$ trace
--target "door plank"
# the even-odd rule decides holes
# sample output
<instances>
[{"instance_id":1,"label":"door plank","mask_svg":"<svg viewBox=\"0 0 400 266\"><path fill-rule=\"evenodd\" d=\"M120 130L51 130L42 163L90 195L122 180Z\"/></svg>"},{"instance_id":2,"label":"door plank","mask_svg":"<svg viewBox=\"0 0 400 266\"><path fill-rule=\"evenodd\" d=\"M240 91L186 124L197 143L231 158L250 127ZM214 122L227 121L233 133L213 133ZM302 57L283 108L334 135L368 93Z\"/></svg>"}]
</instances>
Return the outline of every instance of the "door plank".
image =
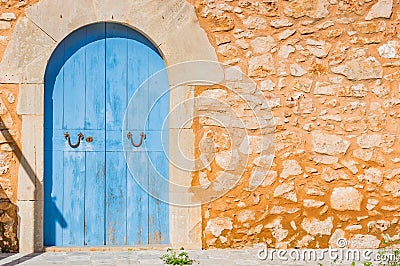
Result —
<instances>
[{"instance_id":1,"label":"door plank","mask_svg":"<svg viewBox=\"0 0 400 266\"><path fill-rule=\"evenodd\" d=\"M126 245L126 190L127 186L125 157L123 152L106 152L106 245Z\"/></svg>"},{"instance_id":2,"label":"door plank","mask_svg":"<svg viewBox=\"0 0 400 266\"><path fill-rule=\"evenodd\" d=\"M123 121L127 104L127 39L126 41L127 28L117 24L107 24L106 27L106 152L106 245L124 245L126 242L126 196L127 178L125 158L122 145L113 148L113 152L109 152L109 140L120 140L121 138Z\"/></svg>"},{"instance_id":3,"label":"door plank","mask_svg":"<svg viewBox=\"0 0 400 266\"><path fill-rule=\"evenodd\" d=\"M96 246L105 245L105 180L106 170L104 150L99 152L86 152L86 167L85 202L85 245Z\"/></svg>"},{"instance_id":4,"label":"door plank","mask_svg":"<svg viewBox=\"0 0 400 266\"><path fill-rule=\"evenodd\" d=\"M85 54L86 30L74 32L68 37L68 42L65 43L65 52L64 77L64 91L63 95L64 103L64 129L84 129L85 123L85 99L86 95L85 90Z\"/></svg>"},{"instance_id":5,"label":"door plank","mask_svg":"<svg viewBox=\"0 0 400 266\"><path fill-rule=\"evenodd\" d=\"M47 152L45 154L45 161L47 162L45 172L46 181L44 183L44 198L45 202L44 207L44 246L63 246L63 228L67 228L67 224L63 215L63 186L60 184L63 184L63 151L54 151L53 153Z\"/></svg>"},{"instance_id":6,"label":"door plank","mask_svg":"<svg viewBox=\"0 0 400 266\"><path fill-rule=\"evenodd\" d=\"M114 134L113 130L121 132L123 123L123 120L127 104L127 43L126 36L127 28L117 24L107 24L106 29L106 105L106 127L107 133Z\"/></svg>"},{"instance_id":7,"label":"door plank","mask_svg":"<svg viewBox=\"0 0 400 266\"><path fill-rule=\"evenodd\" d=\"M147 119L148 126L148 130L152 131L155 130L169 129L169 124L167 119L169 111L169 89L168 76L165 68L165 64L159 54L158 54L153 51L149 52L149 74L151 75L156 74L153 78L149 80L149 102L148 121Z\"/></svg>"},{"instance_id":8,"label":"door plank","mask_svg":"<svg viewBox=\"0 0 400 266\"><path fill-rule=\"evenodd\" d=\"M146 245L148 242L148 194L144 189L148 189L147 183L148 181L148 161L146 152L127 152L126 154L128 166L127 183L127 245Z\"/></svg>"},{"instance_id":9,"label":"door plank","mask_svg":"<svg viewBox=\"0 0 400 266\"><path fill-rule=\"evenodd\" d=\"M149 200L149 244L169 244L169 215L168 196L169 190L168 173L169 169L168 164L168 160L163 152L148 152L149 160L149 189L150 193Z\"/></svg>"},{"instance_id":10,"label":"door plank","mask_svg":"<svg viewBox=\"0 0 400 266\"><path fill-rule=\"evenodd\" d=\"M65 44L63 41L54 51L51 57L51 64L47 67L44 80L45 84L45 95L44 108L45 118L44 125L45 129L63 129L63 109L64 102L63 98L64 84L64 71L63 64L65 57L64 51L65 49Z\"/></svg>"},{"instance_id":11,"label":"door plank","mask_svg":"<svg viewBox=\"0 0 400 266\"><path fill-rule=\"evenodd\" d=\"M82 147L86 152L86 172L85 215L85 245L94 246L105 245L105 170L105 92L106 92L105 85L105 47L106 43L105 38L105 23L99 23L87 26L86 47L86 52L85 56L86 64L86 92L85 137L92 137L94 141L90 143L85 141Z\"/></svg>"},{"instance_id":12,"label":"door plank","mask_svg":"<svg viewBox=\"0 0 400 266\"><path fill-rule=\"evenodd\" d=\"M129 105L126 114L126 127L123 129L144 131L147 117L148 103L148 93L149 89L147 80L149 77L149 48L142 42L145 42L144 38L136 32L132 31L128 31L128 50L127 49L128 57L128 99Z\"/></svg>"},{"instance_id":13,"label":"door plank","mask_svg":"<svg viewBox=\"0 0 400 266\"><path fill-rule=\"evenodd\" d=\"M64 152L64 188L63 195L64 193L63 212L65 221L67 226L63 229L63 246L84 246L84 199L83 195L85 194L85 152Z\"/></svg>"},{"instance_id":14,"label":"door plank","mask_svg":"<svg viewBox=\"0 0 400 266\"><path fill-rule=\"evenodd\" d=\"M86 100L85 129L89 129L94 130L94 129L103 130L105 129L105 94L106 90L105 85L105 44L106 44L105 37L105 23L99 23L97 24L89 25L87 29L87 40L85 60L86 60L86 67L85 71L86 79Z\"/></svg>"}]
</instances>

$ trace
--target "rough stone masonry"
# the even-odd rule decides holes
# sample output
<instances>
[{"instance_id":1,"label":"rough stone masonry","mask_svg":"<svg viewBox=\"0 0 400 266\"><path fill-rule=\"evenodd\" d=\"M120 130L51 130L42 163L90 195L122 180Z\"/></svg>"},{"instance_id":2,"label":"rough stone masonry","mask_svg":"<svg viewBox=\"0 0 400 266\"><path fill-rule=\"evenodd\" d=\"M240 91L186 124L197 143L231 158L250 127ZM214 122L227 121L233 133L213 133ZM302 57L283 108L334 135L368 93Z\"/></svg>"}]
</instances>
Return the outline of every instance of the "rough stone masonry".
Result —
<instances>
[{"instance_id":1,"label":"rough stone masonry","mask_svg":"<svg viewBox=\"0 0 400 266\"><path fill-rule=\"evenodd\" d=\"M400 95L400 13L399 0L188 0L194 7L200 24L207 34L218 55L220 62L230 66L225 76L233 87L233 92L222 86L196 87L196 96L220 100L226 103L226 110L207 101L197 101L196 110L197 115L212 114L229 127L224 127L210 119L196 119L193 126L196 136L195 140L198 171L193 174L192 185L201 188L197 193L220 192L236 184L232 190L202 208L204 248L241 247L265 242L276 248L302 247L321 248L335 245L335 240L341 237L348 239L352 248L378 247L384 238L395 241L400 239L400 153L399 143ZM18 248L16 202L21 123L16 106L17 86L0 84L0 247ZM7 46L17 19L24 16L24 10L39 0L0 0L0 58ZM261 123L259 127L234 91L245 96ZM260 139L272 133L275 139L274 149L260 145ZM245 74L256 82L256 87L246 81ZM248 144L243 144L243 135L249 135ZM261 91L264 99L255 96L256 91ZM234 74L242 71L244 75Z\"/></svg>"},{"instance_id":2,"label":"rough stone masonry","mask_svg":"<svg viewBox=\"0 0 400 266\"><path fill-rule=\"evenodd\" d=\"M387 0L266 0L262 1L226 0L193 1L200 23L217 51L220 62L231 66L253 79L264 95L270 110L263 110L263 102L254 99L250 102L265 124L257 128L246 122L228 129L209 120L199 119L196 125L198 169L192 184L202 186L205 191L220 188L215 183L228 185L239 180L235 187L213 203L203 205L203 248L210 248L250 246L255 243L265 243L276 248L308 247L313 248L324 248L335 245L338 238L346 238L352 248L377 248L383 239L395 241L400 239L400 154L399 142L400 96L400 16L399 1ZM240 147L244 132L251 138L263 136L271 118L266 114L272 112L274 121L275 147L271 170L260 177L260 162L269 160L258 149L244 154ZM237 114L237 119L246 120L246 113L235 100L234 91L251 96L255 90L237 74L232 90L215 87L198 88L197 96L214 94L213 98L229 103L228 109ZM224 122L233 120L229 112L220 109L217 118ZM204 100L196 104L198 115L206 115ZM255 190L250 189L255 178L265 180ZM244 164L244 159L248 160L245 170L239 173L234 170ZM210 142L215 146L210 157Z\"/></svg>"}]
</instances>

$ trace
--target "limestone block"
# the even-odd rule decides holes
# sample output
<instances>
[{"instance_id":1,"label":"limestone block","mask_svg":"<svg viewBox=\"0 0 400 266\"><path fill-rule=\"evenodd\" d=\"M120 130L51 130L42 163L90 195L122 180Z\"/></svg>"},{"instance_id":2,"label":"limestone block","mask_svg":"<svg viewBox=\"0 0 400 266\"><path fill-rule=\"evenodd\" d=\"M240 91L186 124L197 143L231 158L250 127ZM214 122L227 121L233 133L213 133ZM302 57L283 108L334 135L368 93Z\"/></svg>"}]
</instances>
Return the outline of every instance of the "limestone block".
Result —
<instances>
[{"instance_id":1,"label":"limestone block","mask_svg":"<svg viewBox=\"0 0 400 266\"><path fill-rule=\"evenodd\" d=\"M89 0L56 1L50 0L45 0L39 2L39 3L30 7L26 11L26 16L30 19L47 34L53 39L59 42L65 38L69 33L83 26L97 21L93 1ZM114 6L119 4L114 2Z\"/></svg>"},{"instance_id":2,"label":"limestone block","mask_svg":"<svg viewBox=\"0 0 400 266\"><path fill-rule=\"evenodd\" d=\"M224 192L229 191L229 190L234 188L237 184L241 178L241 176L232 174L227 172L223 172L221 171L216 174L216 176L217 176L215 180L212 184L212 188L216 191L220 192Z\"/></svg>"},{"instance_id":3,"label":"limestone block","mask_svg":"<svg viewBox=\"0 0 400 266\"><path fill-rule=\"evenodd\" d=\"M383 73L383 69L379 61L375 57L372 56L368 57L362 57L346 61L345 63L331 68L334 73L341 74L345 76L350 80L360 80L375 79L382 78Z\"/></svg>"},{"instance_id":4,"label":"limestone block","mask_svg":"<svg viewBox=\"0 0 400 266\"><path fill-rule=\"evenodd\" d=\"M191 128L192 126L194 114L194 106L195 102L194 95L194 88L191 86L178 86L170 89L170 111L169 118L170 128L178 129L181 128Z\"/></svg>"},{"instance_id":5,"label":"limestone block","mask_svg":"<svg viewBox=\"0 0 400 266\"><path fill-rule=\"evenodd\" d=\"M263 37L258 37L256 38L252 41L250 43L253 50L255 54L261 54L269 52L274 48L277 46L275 39L271 36L261 36Z\"/></svg>"},{"instance_id":6,"label":"limestone block","mask_svg":"<svg viewBox=\"0 0 400 266\"><path fill-rule=\"evenodd\" d=\"M2 60L0 64L0 83L43 83L46 64L45 64L50 56L52 51L55 46L55 41L52 39L29 19L23 16L17 23L14 29L13 34L5 52Z\"/></svg>"},{"instance_id":7,"label":"limestone block","mask_svg":"<svg viewBox=\"0 0 400 266\"><path fill-rule=\"evenodd\" d=\"M21 84L19 92L17 110L17 114L22 115L43 115L44 111L44 88L43 84Z\"/></svg>"},{"instance_id":8,"label":"limestone block","mask_svg":"<svg viewBox=\"0 0 400 266\"><path fill-rule=\"evenodd\" d=\"M312 133L312 137L313 151L320 153L329 155L344 154L346 153L351 143L347 140L335 135L326 134L320 131L315 131L313 132Z\"/></svg>"},{"instance_id":9,"label":"limestone block","mask_svg":"<svg viewBox=\"0 0 400 266\"><path fill-rule=\"evenodd\" d=\"M43 201L17 201L18 208L19 224L18 237L20 245L19 248L19 252L24 253L30 253L42 251L43 245Z\"/></svg>"},{"instance_id":10,"label":"limestone block","mask_svg":"<svg viewBox=\"0 0 400 266\"><path fill-rule=\"evenodd\" d=\"M374 249L378 248L380 244L380 240L375 236L371 235L367 235L357 234L352 238L350 239L349 244L349 248L354 249Z\"/></svg>"},{"instance_id":11,"label":"limestone block","mask_svg":"<svg viewBox=\"0 0 400 266\"><path fill-rule=\"evenodd\" d=\"M380 0L375 4L373 5L365 18L367 20L371 20L377 18L390 18L390 17L392 13L393 5L393 0Z\"/></svg>"},{"instance_id":12,"label":"limestone block","mask_svg":"<svg viewBox=\"0 0 400 266\"><path fill-rule=\"evenodd\" d=\"M169 157L170 163L174 164L182 169L189 171L194 171L194 135L192 129L171 129L169 135Z\"/></svg>"},{"instance_id":13,"label":"limestone block","mask_svg":"<svg viewBox=\"0 0 400 266\"><path fill-rule=\"evenodd\" d=\"M395 58L400 58L400 42L395 40L391 41L387 41L389 42L386 44L381 45L378 49L379 55L384 58L394 59Z\"/></svg>"},{"instance_id":14,"label":"limestone block","mask_svg":"<svg viewBox=\"0 0 400 266\"><path fill-rule=\"evenodd\" d=\"M363 195L356 189L352 187L336 187L333 191L330 198L331 202L331 207L336 210L343 211L350 210L354 210L359 211L361 207L361 203L363 198Z\"/></svg>"},{"instance_id":15,"label":"limestone block","mask_svg":"<svg viewBox=\"0 0 400 266\"><path fill-rule=\"evenodd\" d=\"M242 223L252 220L255 220L255 212L252 210L243 210L241 211L240 211L237 217L238 221Z\"/></svg>"},{"instance_id":16,"label":"limestone block","mask_svg":"<svg viewBox=\"0 0 400 266\"><path fill-rule=\"evenodd\" d=\"M19 175L18 182L18 200L28 200L43 199L43 186L42 188L43 173L43 116L28 116L24 115L22 118L22 134L21 141L23 158L22 156L18 174Z\"/></svg>"},{"instance_id":17,"label":"limestone block","mask_svg":"<svg viewBox=\"0 0 400 266\"><path fill-rule=\"evenodd\" d=\"M7 21L9 21L16 20L16 16L15 13L9 12L5 12L0 15L0 20Z\"/></svg>"},{"instance_id":18,"label":"limestone block","mask_svg":"<svg viewBox=\"0 0 400 266\"><path fill-rule=\"evenodd\" d=\"M293 181L290 181L292 182L282 184L277 187L274 192L274 197L282 197L286 199L290 200L294 202L297 202L297 196L295 192L294 193L295 186Z\"/></svg>"},{"instance_id":19,"label":"limestone block","mask_svg":"<svg viewBox=\"0 0 400 266\"><path fill-rule=\"evenodd\" d=\"M267 23L265 19L261 17L257 16L250 16L242 23L249 29L264 29L267 27Z\"/></svg>"},{"instance_id":20,"label":"limestone block","mask_svg":"<svg viewBox=\"0 0 400 266\"><path fill-rule=\"evenodd\" d=\"M301 225L304 230L311 235L315 236L316 235L330 235L333 228L333 217L328 217L327 219L323 220L322 221L315 218L304 218Z\"/></svg>"},{"instance_id":21,"label":"limestone block","mask_svg":"<svg viewBox=\"0 0 400 266\"><path fill-rule=\"evenodd\" d=\"M325 202L321 201L319 201L311 199L307 199L303 200L303 206L309 208L318 208L323 206L324 204L325 206Z\"/></svg>"},{"instance_id":22,"label":"limestone block","mask_svg":"<svg viewBox=\"0 0 400 266\"><path fill-rule=\"evenodd\" d=\"M293 23L288 19L275 19L277 20L272 20L270 23L271 27L276 28L289 27L293 25Z\"/></svg>"},{"instance_id":23,"label":"limestone block","mask_svg":"<svg viewBox=\"0 0 400 266\"><path fill-rule=\"evenodd\" d=\"M170 208L170 237L171 245L175 248L185 247L187 249L201 249L202 244L201 241L202 224L201 221L201 208L198 206L186 207L171 205Z\"/></svg>"},{"instance_id":24,"label":"limestone block","mask_svg":"<svg viewBox=\"0 0 400 266\"><path fill-rule=\"evenodd\" d=\"M271 54L267 53L266 54L259 56L257 56L250 58L249 63L249 68L248 73L250 77L261 78L266 77L271 74L275 74L275 68L273 59Z\"/></svg>"},{"instance_id":25,"label":"limestone block","mask_svg":"<svg viewBox=\"0 0 400 266\"><path fill-rule=\"evenodd\" d=\"M292 1L285 7L284 12L287 15L294 18L299 18L305 16L307 16L311 18L320 19L325 17L329 15L328 7L330 3L326 0L318 0L314 1L304 0L295 0L293 1Z\"/></svg>"},{"instance_id":26,"label":"limestone block","mask_svg":"<svg viewBox=\"0 0 400 266\"><path fill-rule=\"evenodd\" d=\"M232 219L227 217L216 217L218 218L211 219L208 221L206 226L205 231L211 232L213 235L217 237L221 235L221 233L225 230L232 230L233 226L232 228L233 222L232 224Z\"/></svg>"},{"instance_id":27,"label":"limestone block","mask_svg":"<svg viewBox=\"0 0 400 266\"><path fill-rule=\"evenodd\" d=\"M303 173L303 171L299 163L295 160L286 160L282 162L283 168L283 169L280 175L281 178L287 178L290 176L297 176Z\"/></svg>"},{"instance_id":28,"label":"limestone block","mask_svg":"<svg viewBox=\"0 0 400 266\"><path fill-rule=\"evenodd\" d=\"M176 86L181 86L182 84L189 85L203 85L220 84L224 79L224 72L220 64L214 61L196 61L202 59L201 55L196 57L192 57L193 54L189 51L185 51L192 56L188 57L176 58L174 60L178 61L174 63L179 63L180 60L194 60L192 61L174 65L167 68L169 81L172 88ZM208 59L210 58L204 55L204 59ZM185 52L184 49L179 57ZM171 43L172 46L176 44ZM166 49L162 51L167 52Z\"/></svg>"}]
</instances>

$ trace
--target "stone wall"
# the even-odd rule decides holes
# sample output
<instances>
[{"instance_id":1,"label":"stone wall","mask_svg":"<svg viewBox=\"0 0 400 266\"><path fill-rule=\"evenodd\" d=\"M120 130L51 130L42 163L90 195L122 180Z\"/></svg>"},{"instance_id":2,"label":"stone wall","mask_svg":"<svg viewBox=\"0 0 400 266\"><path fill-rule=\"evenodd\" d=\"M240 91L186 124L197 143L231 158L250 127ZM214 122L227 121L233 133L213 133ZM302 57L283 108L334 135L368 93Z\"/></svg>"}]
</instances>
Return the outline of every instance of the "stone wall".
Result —
<instances>
[{"instance_id":1,"label":"stone wall","mask_svg":"<svg viewBox=\"0 0 400 266\"><path fill-rule=\"evenodd\" d=\"M400 186L399 123L400 89L398 80L400 76L400 17L399 2L391 0L299 0L283 1L189 0L194 7L201 25L218 54L220 62L226 64L225 73L226 83L222 86L196 87L197 104L196 115L202 116L193 121L198 171L194 175L192 183L198 196L212 201L203 205L203 248L228 247L235 248L265 242L274 247L327 247L340 237L348 238L352 247L377 247L383 238L394 240L399 239ZM16 111L19 86L12 84L0 84L0 207L0 246L17 250L17 216L15 203L17 199L17 175L20 158L20 141L21 123ZM8 43L15 23L36 0L1 0L0 5L0 59ZM206 117L218 118L218 123Z\"/></svg>"},{"instance_id":2,"label":"stone wall","mask_svg":"<svg viewBox=\"0 0 400 266\"><path fill-rule=\"evenodd\" d=\"M0 84L0 248L4 251L18 251L18 246L17 231L18 221L17 208L18 170L21 158L21 118L17 113L17 105L19 85L13 84ZM4 0L0 2L0 59L1 59L8 44L14 27L18 18L23 15L24 9L35 1Z\"/></svg>"},{"instance_id":3,"label":"stone wall","mask_svg":"<svg viewBox=\"0 0 400 266\"><path fill-rule=\"evenodd\" d=\"M20 137L21 123L20 118L16 113L16 98L18 95L18 87L14 85L0 85L0 248L4 251L18 251L17 229L18 221L16 202L17 198L18 170L19 162L21 157L20 148Z\"/></svg>"},{"instance_id":4,"label":"stone wall","mask_svg":"<svg viewBox=\"0 0 400 266\"><path fill-rule=\"evenodd\" d=\"M220 62L234 67L226 70L225 78L231 86L197 88L196 114L200 117L195 122L197 166L199 170L194 175L193 184L215 201L203 205L203 248L210 248L251 246L256 243L264 243L277 248L300 247L323 248L334 245L339 237L348 239L351 247L378 247L383 238L397 241L400 237L398 221L400 214L400 122L400 22L399 0L292 0L288 1L268 0L264 1L224 0L193 0L200 23L217 52ZM270 139L271 111L275 122L275 147L273 153L258 143L260 139ZM237 102L237 94L246 97L260 121L257 126L248 119L249 110ZM258 91L243 79L247 75L257 83ZM249 138L250 149L242 150L245 135ZM225 195L214 200L213 195L225 189ZM252 98L259 90L265 99ZM270 164L270 154L274 154L271 169L267 174ZM220 101L221 105L213 104L212 100ZM216 119L204 119L207 114ZM234 68L238 74L231 75ZM205 104L203 97L210 99Z\"/></svg>"}]
</instances>

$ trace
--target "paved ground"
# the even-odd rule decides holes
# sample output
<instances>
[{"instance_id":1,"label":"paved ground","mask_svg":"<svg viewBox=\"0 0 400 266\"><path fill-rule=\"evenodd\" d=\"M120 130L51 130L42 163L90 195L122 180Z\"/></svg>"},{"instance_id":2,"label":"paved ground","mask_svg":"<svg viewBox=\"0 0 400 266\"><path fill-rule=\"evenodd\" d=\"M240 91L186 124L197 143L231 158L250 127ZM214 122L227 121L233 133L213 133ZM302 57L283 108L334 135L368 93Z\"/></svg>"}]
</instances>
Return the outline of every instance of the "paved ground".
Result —
<instances>
[{"instance_id":1,"label":"paved ground","mask_svg":"<svg viewBox=\"0 0 400 266\"><path fill-rule=\"evenodd\" d=\"M164 264L159 258L166 251L156 250L148 250L144 251L135 251L117 252L113 251L105 252L52 252L32 254L0 254L0 265L34 265L38 266L55 265L156 265L164 266ZM258 257L258 250L254 249L252 250L218 250L196 251L188 251L190 257L197 261L194 265L221 266L268 265L322 265L326 266L335 265L351 265L352 259L345 262L339 262L332 263L327 252L324 259L320 261L316 259L308 260L294 260L290 258L298 256L299 249L292 253L281 254L281 259L276 258L271 261L270 258L261 261ZM323 250L318 250L318 258L324 257L322 254ZM356 265L363 265L362 257Z\"/></svg>"}]
</instances>

